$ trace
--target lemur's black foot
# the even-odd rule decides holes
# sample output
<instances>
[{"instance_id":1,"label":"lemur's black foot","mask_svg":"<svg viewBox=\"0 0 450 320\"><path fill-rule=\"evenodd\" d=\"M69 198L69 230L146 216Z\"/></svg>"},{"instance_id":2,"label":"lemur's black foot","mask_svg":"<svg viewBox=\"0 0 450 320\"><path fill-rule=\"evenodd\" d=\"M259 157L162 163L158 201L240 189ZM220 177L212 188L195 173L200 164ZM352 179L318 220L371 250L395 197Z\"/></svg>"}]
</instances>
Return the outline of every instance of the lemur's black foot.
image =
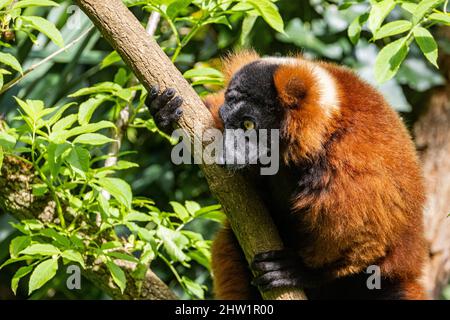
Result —
<instances>
[{"instance_id":1,"label":"lemur's black foot","mask_svg":"<svg viewBox=\"0 0 450 320\"><path fill-rule=\"evenodd\" d=\"M275 288L288 287L314 287L320 284L319 276L315 271L305 267L301 259L295 251L283 250L265 252L255 255L254 259L251 265L252 270L258 274L251 283L263 291L267 291Z\"/></svg>"},{"instance_id":2,"label":"lemur's black foot","mask_svg":"<svg viewBox=\"0 0 450 320\"><path fill-rule=\"evenodd\" d=\"M159 87L154 85L151 89L145 102L158 128L162 131L166 133L170 134L174 123L179 120L183 112L181 107L183 100L180 96L176 96L176 92L174 88L169 88L165 89L161 94L159 91Z\"/></svg>"}]
</instances>

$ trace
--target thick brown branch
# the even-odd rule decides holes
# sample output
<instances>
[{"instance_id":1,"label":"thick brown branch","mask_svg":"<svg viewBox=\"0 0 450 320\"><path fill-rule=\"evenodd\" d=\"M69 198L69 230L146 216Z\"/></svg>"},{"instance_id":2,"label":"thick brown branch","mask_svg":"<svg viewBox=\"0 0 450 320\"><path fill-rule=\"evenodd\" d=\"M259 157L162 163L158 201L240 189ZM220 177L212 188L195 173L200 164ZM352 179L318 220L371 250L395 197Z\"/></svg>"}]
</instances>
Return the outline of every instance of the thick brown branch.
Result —
<instances>
[{"instance_id":1,"label":"thick brown branch","mask_svg":"<svg viewBox=\"0 0 450 320\"><path fill-rule=\"evenodd\" d=\"M213 125L211 116L198 96L154 40L149 38L141 24L123 4L121 0L77 0L78 5L88 15L104 36L132 69L143 85L148 89L152 85L158 84L162 90L168 87L175 88L185 101L183 105L184 114L179 124L192 138L201 141L202 132ZM282 249L282 243L269 214L256 193L252 189L247 181L238 175L232 175L216 165L201 166L212 190L222 205L230 221L234 231L248 260L252 259L254 254L264 251ZM265 293L264 297L268 299L305 299L304 294L298 289L284 289ZM199 155L200 150L193 150Z\"/></svg>"}]
</instances>

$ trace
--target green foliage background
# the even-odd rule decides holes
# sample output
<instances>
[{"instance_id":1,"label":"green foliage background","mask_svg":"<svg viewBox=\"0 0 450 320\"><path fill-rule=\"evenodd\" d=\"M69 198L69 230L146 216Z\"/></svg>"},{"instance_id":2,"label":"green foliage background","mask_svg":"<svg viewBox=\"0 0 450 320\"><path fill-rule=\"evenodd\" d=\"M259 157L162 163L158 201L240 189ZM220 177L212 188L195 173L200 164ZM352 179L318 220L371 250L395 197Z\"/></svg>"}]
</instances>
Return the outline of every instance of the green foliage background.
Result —
<instances>
[{"instance_id":1,"label":"green foliage background","mask_svg":"<svg viewBox=\"0 0 450 320\"><path fill-rule=\"evenodd\" d=\"M36 196L49 196L71 204L66 214L61 208L59 223L43 225L35 221L17 222L8 213L0 213L0 263L7 263L0 271L0 299L108 298L84 278L81 290L68 290L65 283L67 275L61 266L66 263L85 264L86 259L99 258L107 265L117 286L124 288L123 272L114 263L114 257L138 262L144 270L151 261L151 268L183 298L211 298L211 277L209 267L209 242L223 217L199 168L191 165L174 166L170 160L171 140L156 129L150 116L143 106L145 91L87 18L70 1L22 0L1 0L0 110L7 124L6 131L0 134L0 159L8 153L30 161L43 181L32 189ZM444 81L436 67L437 45L450 54L450 44L434 35L437 25L450 25L447 1L328 1L248 0L244 1L126 0L127 4L145 26L151 11L159 12L162 16L154 37L202 96L223 86L222 74L218 71L221 57L231 50L251 46L263 55L286 55L300 53L308 57L335 61L355 69L362 77L378 86L392 105L403 115L407 124L413 122L428 91ZM116 166L106 169L102 167L114 135L114 123L125 106L131 111L131 122L124 135L120 159ZM450 298L449 289L443 295ZM105 198L104 189L111 196ZM65 47L58 55L52 54Z\"/></svg>"}]
</instances>

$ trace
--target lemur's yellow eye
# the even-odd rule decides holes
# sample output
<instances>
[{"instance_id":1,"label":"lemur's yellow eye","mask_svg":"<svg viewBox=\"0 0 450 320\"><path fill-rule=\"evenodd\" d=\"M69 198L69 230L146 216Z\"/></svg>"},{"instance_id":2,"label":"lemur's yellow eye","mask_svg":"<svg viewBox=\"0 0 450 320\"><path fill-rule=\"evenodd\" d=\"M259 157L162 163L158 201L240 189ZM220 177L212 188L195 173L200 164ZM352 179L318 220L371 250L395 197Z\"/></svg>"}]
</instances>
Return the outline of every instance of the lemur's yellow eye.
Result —
<instances>
[{"instance_id":1,"label":"lemur's yellow eye","mask_svg":"<svg viewBox=\"0 0 450 320\"><path fill-rule=\"evenodd\" d=\"M255 128L255 123L253 121L249 120L245 120L243 123L243 125L244 129L248 131L249 130L251 130Z\"/></svg>"}]
</instances>

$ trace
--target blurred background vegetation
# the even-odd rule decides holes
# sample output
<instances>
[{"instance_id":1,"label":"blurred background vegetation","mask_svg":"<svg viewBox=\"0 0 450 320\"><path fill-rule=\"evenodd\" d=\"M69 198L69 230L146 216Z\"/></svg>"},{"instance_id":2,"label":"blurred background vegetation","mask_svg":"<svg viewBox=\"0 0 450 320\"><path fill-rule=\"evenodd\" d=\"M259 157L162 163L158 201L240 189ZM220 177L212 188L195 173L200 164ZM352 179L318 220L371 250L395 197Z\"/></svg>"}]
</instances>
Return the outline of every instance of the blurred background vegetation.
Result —
<instances>
[{"instance_id":1,"label":"blurred background vegetation","mask_svg":"<svg viewBox=\"0 0 450 320\"><path fill-rule=\"evenodd\" d=\"M378 87L396 110L401 113L410 128L417 118L431 90L445 83L445 78L424 56L415 44L411 44L410 53L394 78L380 85L375 82L374 69L377 54L386 43L385 39L374 41L367 27L363 27L360 39L355 46L348 37L348 28L355 18L367 11L369 1L355 1L345 11L338 7L343 1L326 1L308 0L300 1L280 0L275 3L283 19L285 32L281 33L259 16L250 29L242 26L243 13L235 13L228 16L229 26L221 23L212 23L201 28L180 52L175 61L178 68L184 72L196 67L206 67L219 68L221 56L241 47L253 47L262 55L281 56L300 53L308 57L332 61L346 65L355 70L365 79ZM59 7L30 7L26 9L28 15L45 17L56 25L66 45L86 32L85 36L73 46L31 72L12 88L0 95L0 113L8 122L13 123L17 113L17 105L13 97L43 100L47 106L61 105L75 100L67 96L79 90L106 81L115 81L121 69L129 78L129 72L125 65L120 61L102 68L105 58L111 54L111 48L96 29L90 29L92 24L86 16L76 10L71 1L58 1ZM204 206L217 203L208 190L208 186L200 169L192 165L174 165L170 160L171 142L158 133L141 126L129 126L123 140L122 151L134 150L139 152L127 154L125 159L139 163L139 167L126 170L119 176L130 183L135 196L145 196L154 200L159 208L170 210L169 202L174 200L183 203L187 200L193 200ZM25 33L17 33L14 40L10 40L11 46L1 50L15 55L25 71L60 48L37 31L30 31L38 41L34 43ZM66 274L62 272L49 283L32 294L31 299L89 299L108 298L101 290L89 284L88 280L83 281L82 290L67 290L65 284ZM0 270L0 299L27 299L26 289L20 286L16 296L11 293L10 282L16 268L14 264ZM0 263L8 258L8 242L19 233L8 224L14 219L9 215L0 212ZM169 55L173 55L177 40L169 22L162 17L155 34L156 39ZM194 265L189 270L180 266L180 273L208 287L206 298L211 298L211 279L209 271L200 265ZM195 221L188 227L200 233L207 239L211 239L219 224L212 221ZM95 112L94 118L103 119L107 113L112 119L117 111L113 102L106 102ZM151 266L166 283L176 286L175 276L157 264ZM146 25L151 10L140 5L130 7L137 17ZM219 82L195 86L200 94L221 88ZM450 42L436 33L435 37L442 51L450 55ZM397 7L387 16L387 21L399 20L408 13ZM181 37L188 34L191 27L180 19L175 25ZM197 14L194 6L186 6L179 12L179 17L187 17ZM450 299L450 287L443 292L443 298ZM5 83L13 77L5 76ZM75 23L80 28L72 28ZM189 297L178 292L184 298Z\"/></svg>"}]
</instances>

